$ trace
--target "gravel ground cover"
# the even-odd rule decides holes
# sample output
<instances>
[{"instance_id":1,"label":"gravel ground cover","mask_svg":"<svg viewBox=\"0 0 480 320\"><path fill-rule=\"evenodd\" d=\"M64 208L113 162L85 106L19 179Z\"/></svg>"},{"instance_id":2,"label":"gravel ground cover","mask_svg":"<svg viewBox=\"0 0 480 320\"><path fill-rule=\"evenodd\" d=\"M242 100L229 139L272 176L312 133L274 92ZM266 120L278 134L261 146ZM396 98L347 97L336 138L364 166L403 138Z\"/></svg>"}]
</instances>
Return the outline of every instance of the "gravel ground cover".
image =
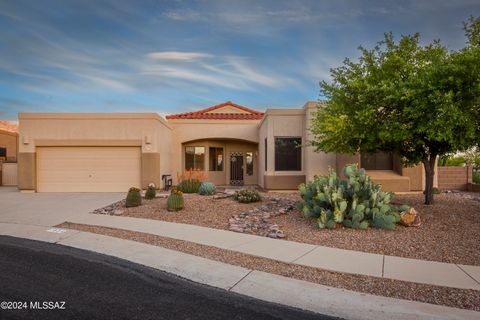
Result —
<instances>
[{"instance_id":1,"label":"gravel ground cover","mask_svg":"<svg viewBox=\"0 0 480 320\"><path fill-rule=\"evenodd\" d=\"M366 276L337 273L315 268L300 266L222 249L154 235L118 229L70 223L66 222L56 227L73 229L116 237L159 246L231 264L306 281L360 292L389 297L443 305L453 307L480 311L480 291L442 287Z\"/></svg>"},{"instance_id":2,"label":"gravel ground cover","mask_svg":"<svg viewBox=\"0 0 480 320\"><path fill-rule=\"evenodd\" d=\"M407 204L416 208L422 218L422 225L418 228L398 226L395 230L370 229L364 230L340 228L334 230L320 229L315 225L315 219L306 219L301 212L295 209L279 213L283 206L272 206L272 201L296 201L300 199L298 193L262 193L262 202L245 204L237 202L231 198L215 199L211 196L202 196L195 194L185 194L185 209L177 212L166 211L166 199L161 197L151 200L144 200L143 206L132 208L124 208L121 201L109 210L100 209L96 212L140 218L155 219L173 222L191 224L220 229L233 230L229 222L234 217L266 207L277 212L272 212L264 222L278 227L284 239L301 242L346 249L426 260L473 265L480 265L480 194L461 192L443 193L435 196L435 204L430 206L423 205L423 194L396 195L392 201L397 204ZM245 228L250 233L265 235L260 228Z\"/></svg>"}]
</instances>

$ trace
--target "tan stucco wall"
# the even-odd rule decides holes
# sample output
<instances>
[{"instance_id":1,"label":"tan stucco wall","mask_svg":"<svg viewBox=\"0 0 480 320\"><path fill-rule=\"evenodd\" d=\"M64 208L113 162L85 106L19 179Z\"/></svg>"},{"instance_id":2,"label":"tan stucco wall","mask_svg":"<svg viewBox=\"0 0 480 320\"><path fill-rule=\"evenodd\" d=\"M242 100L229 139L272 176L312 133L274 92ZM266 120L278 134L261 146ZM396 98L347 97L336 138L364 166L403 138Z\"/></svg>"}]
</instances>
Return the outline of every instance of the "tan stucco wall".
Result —
<instances>
[{"instance_id":1,"label":"tan stucco wall","mask_svg":"<svg viewBox=\"0 0 480 320\"><path fill-rule=\"evenodd\" d=\"M18 155L18 171L17 178L18 188L21 190L36 190L36 153L32 152L20 152Z\"/></svg>"},{"instance_id":2,"label":"tan stucco wall","mask_svg":"<svg viewBox=\"0 0 480 320\"><path fill-rule=\"evenodd\" d=\"M327 175L330 167L336 169L337 154L333 153L316 152L312 146L308 145L308 141L313 140L313 136L309 130L312 124L312 119L314 118L314 114L319 106L319 104L315 102L309 102L304 105L305 115L305 121L304 140L307 145L304 152L305 158L304 162L305 166L305 170L306 180L308 181L312 180L315 175Z\"/></svg>"},{"instance_id":3,"label":"tan stucco wall","mask_svg":"<svg viewBox=\"0 0 480 320\"><path fill-rule=\"evenodd\" d=\"M148 153L141 153L141 188L146 189L150 183L154 183L157 188L161 187L161 174L160 176L161 160L160 153L156 152L152 152Z\"/></svg>"},{"instance_id":4,"label":"tan stucco wall","mask_svg":"<svg viewBox=\"0 0 480 320\"><path fill-rule=\"evenodd\" d=\"M300 184L306 182L305 175L275 176L264 175L264 188L268 190L296 190Z\"/></svg>"},{"instance_id":5,"label":"tan stucco wall","mask_svg":"<svg viewBox=\"0 0 480 320\"><path fill-rule=\"evenodd\" d=\"M275 171L275 137L302 137L302 143L305 143L305 114L303 109L267 109L264 117L258 128L260 145L259 148L259 185L266 189L295 189L299 180L305 181L305 171L306 162L305 157L306 155L304 146L302 149L302 168L298 171ZM267 170L265 170L265 148L264 143L266 137L267 139Z\"/></svg>"},{"instance_id":6,"label":"tan stucco wall","mask_svg":"<svg viewBox=\"0 0 480 320\"><path fill-rule=\"evenodd\" d=\"M31 159L35 159L36 146L141 146L143 163L142 172L145 176L142 180L143 185L154 181L159 187L161 174L170 173L171 128L164 119L154 113L19 113L19 153L23 155L19 160L19 189L28 189L35 186L35 181L28 181L35 178L35 166L31 164Z\"/></svg>"},{"instance_id":7,"label":"tan stucco wall","mask_svg":"<svg viewBox=\"0 0 480 320\"><path fill-rule=\"evenodd\" d=\"M246 174L246 160L244 156L244 179L245 185L254 185L258 184L258 172L257 168L258 164L258 149L257 144L253 143L229 140L199 140L195 141L191 141L183 144L182 149L182 169L185 169L185 155L184 157L185 147L189 146L204 147L205 149L205 157L204 170L208 176L207 180L217 185L228 185L230 182L230 152L240 152L244 153L248 152L252 152L254 161L253 166L253 175L250 176ZM209 171L209 147L219 147L223 148L224 164L223 171Z\"/></svg>"},{"instance_id":8,"label":"tan stucco wall","mask_svg":"<svg viewBox=\"0 0 480 320\"><path fill-rule=\"evenodd\" d=\"M257 169L259 180L258 178L258 183L260 187L265 188L264 182L264 178L263 178L266 172L269 168L266 168L265 163L265 149L266 151L265 139L268 135L268 125L269 127L268 121L263 121L259 127L258 131L259 133L259 149L258 162L259 164ZM267 145L273 142L267 140ZM267 161L270 156L272 155L268 156L267 154ZM268 167L268 162L267 165Z\"/></svg>"},{"instance_id":9,"label":"tan stucco wall","mask_svg":"<svg viewBox=\"0 0 480 320\"><path fill-rule=\"evenodd\" d=\"M16 133L0 130L0 147L3 147L7 149L7 161L11 161L13 162L17 161L17 152L18 136Z\"/></svg>"},{"instance_id":10,"label":"tan stucco wall","mask_svg":"<svg viewBox=\"0 0 480 320\"><path fill-rule=\"evenodd\" d=\"M177 183L176 174L184 171L184 164L183 160L184 152L184 144L194 141L203 140L217 141L222 140L229 141L236 140L241 143L245 142L258 143L258 127L259 120L237 120L233 121L225 120L169 120L169 123L172 128L171 143L171 172L173 179L173 184ZM222 179L220 176L215 178L212 174L212 179Z\"/></svg>"}]
</instances>

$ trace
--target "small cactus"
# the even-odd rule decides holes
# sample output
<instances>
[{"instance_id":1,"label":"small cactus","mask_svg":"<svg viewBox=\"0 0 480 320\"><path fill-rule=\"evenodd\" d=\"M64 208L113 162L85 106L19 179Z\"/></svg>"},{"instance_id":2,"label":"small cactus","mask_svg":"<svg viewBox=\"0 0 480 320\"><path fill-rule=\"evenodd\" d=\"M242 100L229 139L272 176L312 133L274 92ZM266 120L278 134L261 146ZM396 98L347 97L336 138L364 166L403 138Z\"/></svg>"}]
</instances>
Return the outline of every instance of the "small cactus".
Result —
<instances>
[{"instance_id":1,"label":"small cactus","mask_svg":"<svg viewBox=\"0 0 480 320\"><path fill-rule=\"evenodd\" d=\"M140 189L135 187L131 187L128 192L127 194L126 201L126 207L133 207L140 206L142 201L142 198L140 193Z\"/></svg>"},{"instance_id":2,"label":"small cactus","mask_svg":"<svg viewBox=\"0 0 480 320\"><path fill-rule=\"evenodd\" d=\"M145 199L146 199L150 200L155 198L156 196L156 188L154 184L152 183L150 184L149 184L145 194Z\"/></svg>"},{"instance_id":3,"label":"small cactus","mask_svg":"<svg viewBox=\"0 0 480 320\"><path fill-rule=\"evenodd\" d=\"M210 182L202 182L202 184L200 185L198 193L201 195L212 195L216 193L216 188L214 184Z\"/></svg>"},{"instance_id":4,"label":"small cactus","mask_svg":"<svg viewBox=\"0 0 480 320\"><path fill-rule=\"evenodd\" d=\"M178 211L184 208L184 203L183 192L174 187L171 192L167 200L167 207L168 211Z\"/></svg>"},{"instance_id":5,"label":"small cactus","mask_svg":"<svg viewBox=\"0 0 480 320\"><path fill-rule=\"evenodd\" d=\"M261 197L258 191L254 189L244 189L242 190L236 191L233 196L234 199L241 203L247 203L256 202L261 200Z\"/></svg>"}]
</instances>

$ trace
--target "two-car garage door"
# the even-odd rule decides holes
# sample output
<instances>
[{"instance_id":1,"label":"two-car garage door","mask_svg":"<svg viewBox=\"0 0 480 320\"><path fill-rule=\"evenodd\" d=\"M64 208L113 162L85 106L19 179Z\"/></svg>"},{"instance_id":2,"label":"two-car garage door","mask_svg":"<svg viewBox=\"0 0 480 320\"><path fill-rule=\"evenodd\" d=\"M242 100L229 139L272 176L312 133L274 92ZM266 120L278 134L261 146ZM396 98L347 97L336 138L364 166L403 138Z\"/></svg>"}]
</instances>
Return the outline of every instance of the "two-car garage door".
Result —
<instances>
[{"instance_id":1,"label":"two-car garage door","mask_svg":"<svg viewBox=\"0 0 480 320\"><path fill-rule=\"evenodd\" d=\"M37 147L37 192L126 192L130 187L134 186L139 187L141 178L141 152L140 147Z\"/></svg>"}]
</instances>

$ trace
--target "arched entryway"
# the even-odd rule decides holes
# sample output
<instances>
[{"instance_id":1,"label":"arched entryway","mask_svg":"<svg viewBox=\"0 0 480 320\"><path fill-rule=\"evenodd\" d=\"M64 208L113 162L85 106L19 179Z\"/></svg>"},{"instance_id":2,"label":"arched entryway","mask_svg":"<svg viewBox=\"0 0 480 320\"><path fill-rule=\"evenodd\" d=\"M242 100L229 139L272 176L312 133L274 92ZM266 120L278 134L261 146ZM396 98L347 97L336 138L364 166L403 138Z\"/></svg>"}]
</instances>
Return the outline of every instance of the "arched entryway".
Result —
<instances>
[{"instance_id":1,"label":"arched entryway","mask_svg":"<svg viewBox=\"0 0 480 320\"><path fill-rule=\"evenodd\" d=\"M231 185L235 186L246 185L258 185L258 144L254 142L238 139L217 139L207 139L195 140L182 143L182 170L195 169L205 171L208 180L218 185Z\"/></svg>"}]
</instances>

